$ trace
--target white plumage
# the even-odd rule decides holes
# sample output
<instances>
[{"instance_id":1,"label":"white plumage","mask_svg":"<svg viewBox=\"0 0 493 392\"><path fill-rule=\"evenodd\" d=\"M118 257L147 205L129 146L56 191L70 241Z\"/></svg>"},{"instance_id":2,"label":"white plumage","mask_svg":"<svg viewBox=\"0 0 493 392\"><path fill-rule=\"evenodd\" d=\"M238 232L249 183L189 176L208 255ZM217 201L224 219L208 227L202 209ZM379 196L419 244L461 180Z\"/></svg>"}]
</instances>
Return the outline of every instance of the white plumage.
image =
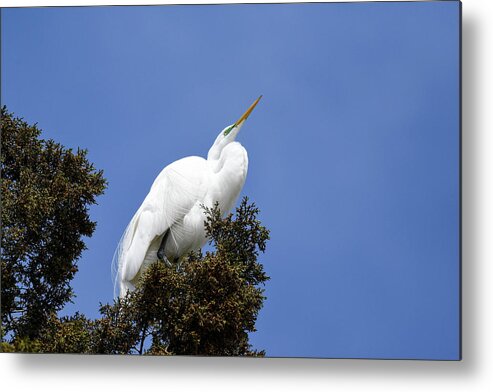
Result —
<instances>
[{"instance_id":1,"label":"white plumage","mask_svg":"<svg viewBox=\"0 0 493 392\"><path fill-rule=\"evenodd\" d=\"M174 261L194 250L200 249L207 242L204 225L205 218L203 206L211 207L217 202L222 213L226 214L231 210L244 184L248 168L248 157L245 148L234 139L253 109L259 101L260 96L242 116L237 122L221 131L209 151L207 158L192 156L178 160L165 167L154 181L148 194L128 225L119 243L113 259L113 271L115 278L115 295L124 296L128 290L133 290L139 278L148 266L158 260L158 250L162 247L166 260Z\"/></svg>"}]
</instances>

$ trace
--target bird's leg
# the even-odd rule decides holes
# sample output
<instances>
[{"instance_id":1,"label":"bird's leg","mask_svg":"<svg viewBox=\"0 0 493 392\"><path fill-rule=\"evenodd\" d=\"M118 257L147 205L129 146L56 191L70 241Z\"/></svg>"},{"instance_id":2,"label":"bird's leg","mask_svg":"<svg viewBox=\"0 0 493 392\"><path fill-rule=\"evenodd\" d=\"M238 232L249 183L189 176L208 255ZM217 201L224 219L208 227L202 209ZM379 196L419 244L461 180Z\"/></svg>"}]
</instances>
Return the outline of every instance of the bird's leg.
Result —
<instances>
[{"instance_id":1,"label":"bird's leg","mask_svg":"<svg viewBox=\"0 0 493 392\"><path fill-rule=\"evenodd\" d=\"M179 271L181 267L181 263L180 258L176 257L178 258L175 258L174 263L176 267L176 271L178 272Z\"/></svg>"},{"instance_id":2,"label":"bird's leg","mask_svg":"<svg viewBox=\"0 0 493 392\"><path fill-rule=\"evenodd\" d=\"M159 249L157 253L157 256L159 260L164 262L167 266L167 267L171 267L172 266L171 264L165 255L165 253L164 253L167 240L170 230L168 229L165 233L162 239Z\"/></svg>"}]
</instances>

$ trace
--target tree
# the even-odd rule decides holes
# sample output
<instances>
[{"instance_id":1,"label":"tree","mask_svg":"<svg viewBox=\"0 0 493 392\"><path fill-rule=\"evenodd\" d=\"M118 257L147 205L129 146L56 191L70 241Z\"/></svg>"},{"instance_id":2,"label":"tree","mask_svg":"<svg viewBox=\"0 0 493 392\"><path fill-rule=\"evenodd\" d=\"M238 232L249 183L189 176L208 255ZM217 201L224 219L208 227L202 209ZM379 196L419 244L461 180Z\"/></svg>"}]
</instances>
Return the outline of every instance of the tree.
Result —
<instances>
[{"instance_id":1,"label":"tree","mask_svg":"<svg viewBox=\"0 0 493 392\"><path fill-rule=\"evenodd\" d=\"M77 271L77 261L85 247L82 237L91 237L97 224L90 220L88 210L90 205L96 204L95 198L103 193L106 183L102 171L98 171L87 159L87 151L79 149L75 152L51 140L40 139L41 132L36 125L30 125L8 112L5 106L1 108L1 182L2 205L1 214L2 226L1 249L1 305L3 334L10 334L19 338L31 340L37 339L53 314L60 310L73 295L70 283Z\"/></svg>"}]
</instances>

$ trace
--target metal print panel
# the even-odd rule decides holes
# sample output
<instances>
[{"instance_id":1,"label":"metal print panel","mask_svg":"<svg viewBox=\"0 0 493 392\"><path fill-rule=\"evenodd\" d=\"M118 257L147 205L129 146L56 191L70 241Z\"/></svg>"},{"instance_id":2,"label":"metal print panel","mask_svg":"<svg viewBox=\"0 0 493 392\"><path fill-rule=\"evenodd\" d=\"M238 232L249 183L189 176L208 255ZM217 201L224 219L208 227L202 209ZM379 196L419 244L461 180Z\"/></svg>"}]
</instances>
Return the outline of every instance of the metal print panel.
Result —
<instances>
[{"instance_id":1,"label":"metal print panel","mask_svg":"<svg viewBox=\"0 0 493 392\"><path fill-rule=\"evenodd\" d=\"M294 4L19 8L2 9L1 97L2 101L2 343L2 352L232 356L460 360L460 41L461 3L456 1Z\"/></svg>"}]
</instances>

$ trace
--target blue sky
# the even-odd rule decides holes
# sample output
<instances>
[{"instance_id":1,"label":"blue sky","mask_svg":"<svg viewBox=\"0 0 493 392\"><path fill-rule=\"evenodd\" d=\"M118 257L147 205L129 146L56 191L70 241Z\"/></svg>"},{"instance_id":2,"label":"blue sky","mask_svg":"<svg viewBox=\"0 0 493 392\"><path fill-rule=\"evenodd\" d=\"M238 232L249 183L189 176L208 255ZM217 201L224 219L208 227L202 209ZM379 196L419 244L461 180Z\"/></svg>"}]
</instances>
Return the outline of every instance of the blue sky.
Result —
<instances>
[{"instance_id":1,"label":"blue sky","mask_svg":"<svg viewBox=\"0 0 493 392\"><path fill-rule=\"evenodd\" d=\"M37 122L45 138L53 138L68 147L89 149L89 159L104 171L110 185L90 214L99 225L80 261L80 270L73 282L77 297L64 311L69 314L78 310L91 317L98 317L98 303L112 301L111 259L119 237L162 167L186 155L205 155L219 131L237 118L259 94L265 95L237 138L249 150L249 173L243 192L261 208L261 220L271 231L271 240L261 260L271 278L266 287L267 298L250 341L256 348L267 350L268 356L455 359L459 358L459 3L454 1L416 3L350 3L316 4L2 9L2 104L29 122Z\"/></svg>"}]
</instances>

